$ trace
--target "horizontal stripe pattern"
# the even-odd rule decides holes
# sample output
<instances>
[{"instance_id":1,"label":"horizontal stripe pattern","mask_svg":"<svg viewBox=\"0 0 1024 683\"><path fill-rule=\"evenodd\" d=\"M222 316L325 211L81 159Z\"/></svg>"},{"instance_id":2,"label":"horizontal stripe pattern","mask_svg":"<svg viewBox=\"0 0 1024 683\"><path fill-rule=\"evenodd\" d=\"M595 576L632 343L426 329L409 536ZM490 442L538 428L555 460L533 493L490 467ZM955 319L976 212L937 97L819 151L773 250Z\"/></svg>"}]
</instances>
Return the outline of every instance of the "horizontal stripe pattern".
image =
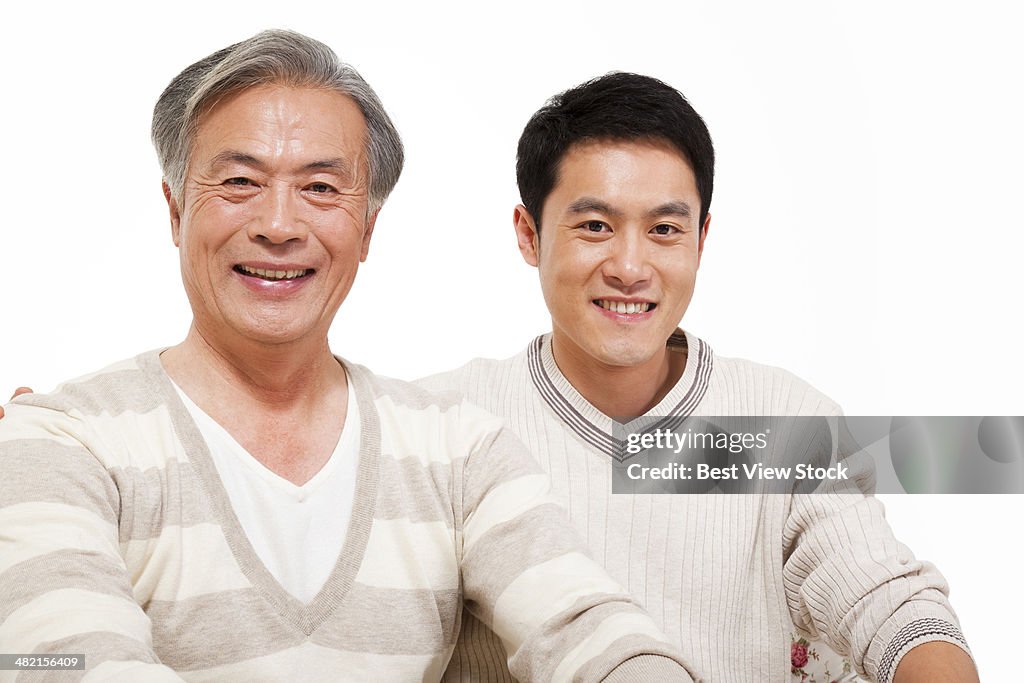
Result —
<instances>
[{"instance_id":1,"label":"horizontal stripe pattern","mask_svg":"<svg viewBox=\"0 0 1024 683\"><path fill-rule=\"evenodd\" d=\"M464 586L471 588L475 606L501 624L518 672L538 671L588 639L612 615L640 611L581 553L581 543L549 498L547 482L516 437L497 419L451 393L435 395L408 384L377 378L359 366L345 365L359 402L362 432L355 503L349 533L335 567L319 594L307 605L287 593L260 562L232 510L207 448L154 353L61 386L56 394L22 397L0 426L0 466L14 474L0 483L0 617L0 651L28 651L55 643L86 653L88 667L81 680L110 677L160 679L174 670L189 680L367 680L386 675L389 680L437 679L453 649L462 617ZM586 652L607 650L600 641Z\"/></svg>"},{"instance_id":2,"label":"horizontal stripe pattern","mask_svg":"<svg viewBox=\"0 0 1024 683\"><path fill-rule=\"evenodd\" d=\"M657 640L665 638L651 623L634 612L619 612L597 624L592 636L569 652L558 664L552 676L552 680L570 680L574 673L592 660L599 658L609 646L623 638L623 632L635 636L644 635Z\"/></svg>"},{"instance_id":3,"label":"horizontal stripe pattern","mask_svg":"<svg viewBox=\"0 0 1024 683\"><path fill-rule=\"evenodd\" d=\"M211 508L201 480L192 463L180 461L176 458L169 458L162 466L143 469L134 466L124 467L108 467L107 474L116 487L120 501L119 539L121 543L158 538L169 526L182 527L193 527L214 520L214 512Z\"/></svg>"},{"instance_id":4,"label":"horizontal stripe pattern","mask_svg":"<svg viewBox=\"0 0 1024 683\"><path fill-rule=\"evenodd\" d=\"M382 520L406 518L411 522L428 522L441 521L451 529L455 528L454 510L451 505L445 505L444 501L450 498L454 485L450 464L434 462L425 467L419 457L409 457L398 460L383 455L380 459L380 479L375 517Z\"/></svg>"},{"instance_id":5,"label":"horizontal stripe pattern","mask_svg":"<svg viewBox=\"0 0 1024 683\"><path fill-rule=\"evenodd\" d=\"M357 582L382 588L444 590L457 588L459 572L456 554L454 533L442 522L413 522L404 518L387 520L376 519L372 528L363 561L356 578ZM414 557L416 562L397 562L395 558Z\"/></svg>"},{"instance_id":6,"label":"horizontal stripe pattern","mask_svg":"<svg viewBox=\"0 0 1024 683\"><path fill-rule=\"evenodd\" d=\"M105 593L128 600L135 600L129 581L125 576L124 566L120 559L102 553L84 553L71 549L62 549L52 553L36 556L31 559L14 565L5 571L0 582L0 623L4 622L10 614L49 591L65 589L83 590L95 593Z\"/></svg>"},{"instance_id":7,"label":"horizontal stripe pattern","mask_svg":"<svg viewBox=\"0 0 1024 683\"><path fill-rule=\"evenodd\" d=\"M136 661L121 661L111 657L98 663L96 667L86 672L81 683L92 683L104 681L144 681L148 683L180 683L181 677L166 666ZM60 678L62 682L67 679Z\"/></svg>"},{"instance_id":8,"label":"horizontal stripe pattern","mask_svg":"<svg viewBox=\"0 0 1024 683\"><path fill-rule=\"evenodd\" d=\"M300 681L304 683L331 683L385 680L389 683L416 683L439 679L449 655L450 647L432 655L379 654L355 651L347 651L306 642L296 647L278 651L255 658L204 670L186 672L186 678L197 683L211 683L263 681Z\"/></svg>"},{"instance_id":9,"label":"horizontal stripe pattern","mask_svg":"<svg viewBox=\"0 0 1024 683\"><path fill-rule=\"evenodd\" d=\"M175 601L152 601L145 608L151 619L154 648L160 660L178 671L195 671L261 656L298 646L306 640L306 636L299 630L277 618L273 605L263 599L255 589L205 593L195 598Z\"/></svg>"},{"instance_id":10,"label":"horizontal stripe pattern","mask_svg":"<svg viewBox=\"0 0 1024 683\"><path fill-rule=\"evenodd\" d=\"M6 419L0 421L0 446L7 452L14 452L19 448L27 451L31 446L31 442L43 439L57 448L89 452L83 446L82 437L76 433L80 428L80 422L65 414L50 410L38 410L27 407L19 396L18 403L12 403L5 406ZM25 474L40 474L47 470L35 470Z\"/></svg>"},{"instance_id":11,"label":"horizontal stripe pattern","mask_svg":"<svg viewBox=\"0 0 1024 683\"><path fill-rule=\"evenodd\" d=\"M11 612L0 626L0 642L5 652L26 653L34 651L39 644L93 631L105 631L114 633L149 644L149 619L135 602L122 596L74 588L61 588L44 593ZM67 608L71 605L76 606L71 611Z\"/></svg>"},{"instance_id":12,"label":"horizontal stripe pattern","mask_svg":"<svg viewBox=\"0 0 1024 683\"><path fill-rule=\"evenodd\" d=\"M123 365L110 368L107 371L62 384L52 396L62 408L66 405L71 412L92 417L112 416L116 417L126 413L146 414L161 407L162 399L149 382L140 382L140 369L137 363L130 362Z\"/></svg>"},{"instance_id":13,"label":"horizontal stripe pattern","mask_svg":"<svg viewBox=\"0 0 1024 683\"><path fill-rule=\"evenodd\" d=\"M552 502L549 494L550 486L548 478L540 473L519 477L505 482L493 488L480 504L467 516L465 532L464 552L471 552L476 542L485 535L487 531L534 509L539 505Z\"/></svg>"},{"instance_id":14,"label":"horizontal stripe pattern","mask_svg":"<svg viewBox=\"0 0 1024 683\"><path fill-rule=\"evenodd\" d=\"M311 642L332 644L345 650L381 654L421 655L435 653L439 642L449 644L454 643L457 622L462 603L462 595L458 589L444 590L406 590L384 589L357 583L353 587L343 608L312 635Z\"/></svg>"},{"instance_id":15,"label":"horizontal stripe pattern","mask_svg":"<svg viewBox=\"0 0 1024 683\"><path fill-rule=\"evenodd\" d=\"M115 668L126 671L131 667L135 680L166 680L168 676L175 676L172 671L158 662L151 648L145 643L118 633L107 631L93 631L83 634L77 634L45 643L36 649L32 654L47 654L88 653L88 666L94 680L96 669L113 671ZM87 674L85 670L51 672L52 680L64 682L71 680L84 680ZM105 662L110 662L110 666L102 667Z\"/></svg>"},{"instance_id":16,"label":"horizontal stripe pattern","mask_svg":"<svg viewBox=\"0 0 1024 683\"><path fill-rule=\"evenodd\" d=\"M76 507L96 518L113 522L120 513L118 488L103 465L77 442L71 445L42 438L27 438L8 441L0 445L7 457L16 458L20 466L4 468L5 485L0 490L0 508L25 503L51 503ZM39 437L38 432L33 431L33 437Z\"/></svg>"},{"instance_id":17,"label":"horizontal stripe pattern","mask_svg":"<svg viewBox=\"0 0 1024 683\"><path fill-rule=\"evenodd\" d=\"M474 605L477 616L500 631L499 621L510 621L515 615L511 612L494 614L492 610L500 604L504 594L517 578L524 574L524 568L538 565L571 553L581 547L576 535L558 524L564 517L564 511L552 503L533 508L519 517L491 529L466 553L463 563L464 586L466 597ZM579 582L585 582L590 572L590 559L579 555L572 574ZM557 583L561 577L544 575L542 580ZM542 581L537 581L537 590L543 592ZM517 562L509 562L508 556L516 556ZM529 592L528 588L519 594L526 596Z\"/></svg>"},{"instance_id":18,"label":"horizontal stripe pattern","mask_svg":"<svg viewBox=\"0 0 1024 683\"><path fill-rule=\"evenodd\" d=\"M141 602L176 600L187 600L203 594L247 588L251 585L240 569L219 525L212 523L202 523L190 527L166 526L157 538L131 541L121 544L121 552L129 571L137 599ZM176 572L166 572L165 567L176 567Z\"/></svg>"},{"instance_id":19,"label":"horizontal stripe pattern","mask_svg":"<svg viewBox=\"0 0 1024 683\"><path fill-rule=\"evenodd\" d=\"M572 608L577 601L591 595L620 594L621 586L607 576L580 577L581 565L585 567L589 559L579 553L567 553L543 562L535 564L515 577L501 593L494 606L495 626L506 623L516 625L520 619L534 623L543 623ZM495 633L507 643L511 634L497 626ZM653 624L645 621L654 630Z\"/></svg>"},{"instance_id":20,"label":"horizontal stripe pattern","mask_svg":"<svg viewBox=\"0 0 1024 683\"><path fill-rule=\"evenodd\" d=\"M73 549L79 552L103 554L115 559L120 560L116 539L117 530L115 526L86 509L63 503L30 502L10 505L0 509L0 527L3 531L0 543L0 574L17 564L66 549Z\"/></svg>"}]
</instances>

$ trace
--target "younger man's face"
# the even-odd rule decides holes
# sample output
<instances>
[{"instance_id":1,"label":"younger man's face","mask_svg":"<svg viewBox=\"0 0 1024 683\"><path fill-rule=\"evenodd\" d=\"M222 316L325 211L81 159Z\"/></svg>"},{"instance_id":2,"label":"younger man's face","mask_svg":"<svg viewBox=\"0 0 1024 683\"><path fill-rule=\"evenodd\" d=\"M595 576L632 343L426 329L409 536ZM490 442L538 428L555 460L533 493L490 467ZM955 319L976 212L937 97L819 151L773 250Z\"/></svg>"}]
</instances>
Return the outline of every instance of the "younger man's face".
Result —
<instances>
[{"instance_id":1,"label":"younger man's face","mask_svg":"<svg viewBox=\"0 0 1024 683\"><path fill-rule=\"evenodd\" d=\"M630 367L663 361L667 340L678 325L692 297L706 231L699 229L700 201L693 172L685 158L666 141L597 141L576 144L566 153L559 166L558 181L542 207L539 239L534 230L535 222L521 205L516 211L516 228L522 253L527 262L539 268L542 291L553 320L553 348L557 359L569 353L579 361L611 367Z\"/></svg>"}]
</instances>

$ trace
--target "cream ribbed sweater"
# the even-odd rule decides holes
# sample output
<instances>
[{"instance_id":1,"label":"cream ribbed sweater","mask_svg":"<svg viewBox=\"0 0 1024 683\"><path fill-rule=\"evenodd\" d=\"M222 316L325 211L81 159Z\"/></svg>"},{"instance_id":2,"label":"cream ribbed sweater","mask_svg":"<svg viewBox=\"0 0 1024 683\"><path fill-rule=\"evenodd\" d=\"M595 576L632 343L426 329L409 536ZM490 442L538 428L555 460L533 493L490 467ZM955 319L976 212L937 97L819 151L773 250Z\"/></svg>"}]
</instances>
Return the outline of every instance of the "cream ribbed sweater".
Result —
<instances>
[{"instance_id":1,"label":"cream ribbed sweater","mask_svg":"<svg viewBox=\"0 0 1024 683\"><path fill-rule=\"evenodd\" d=\"M555 497L564 504L598 560L644 604L669 637L679 643L707 680L724 683L778 682L790 679L790 643L794 625L849 655L856 668L872 679L889 682L899 660L912 646L928 640L943 640L966 646L946 597L946 582L932 565L919 561L894 538L877 499L859 495L612 495L609 455L615 448L611 421L585 400L557 369L546 337L540 337L519 355L505 361L475 360L460 369L420 381L432 388L456 388L484 408L506 419L551 477ZM678 333L668 342L671 349L689 354L681 380L648 415L836 415L840 408L826 397L788 372L740 360L716 358L707 344L692 335ZM491 681L506 679L500 645L477 621L466 622L445 679Z\"/></svg>"}]
</instances>

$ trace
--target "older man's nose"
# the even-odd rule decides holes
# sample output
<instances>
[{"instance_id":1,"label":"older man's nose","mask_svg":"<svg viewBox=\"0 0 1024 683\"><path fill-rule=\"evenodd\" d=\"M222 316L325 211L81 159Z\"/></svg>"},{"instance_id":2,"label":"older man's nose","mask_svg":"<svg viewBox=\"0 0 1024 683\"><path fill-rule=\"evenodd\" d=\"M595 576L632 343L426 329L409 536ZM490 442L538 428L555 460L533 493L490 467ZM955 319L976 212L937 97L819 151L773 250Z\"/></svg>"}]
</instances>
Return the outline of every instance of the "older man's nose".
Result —
<instances>
[{"instance_id":1,"label":"older man's nose","mask_svg":"<svg viewBox=\"0 0 1024 683\"><path fill-rule=\"evenodd\" d=\"M269 187L261 200L258 213L250 223L248 231L251 239L265 241L276 244L305 239L308 233L308 227L304 219L300 214L298 199L290 187Z\"/></svg>"}]
</instances>

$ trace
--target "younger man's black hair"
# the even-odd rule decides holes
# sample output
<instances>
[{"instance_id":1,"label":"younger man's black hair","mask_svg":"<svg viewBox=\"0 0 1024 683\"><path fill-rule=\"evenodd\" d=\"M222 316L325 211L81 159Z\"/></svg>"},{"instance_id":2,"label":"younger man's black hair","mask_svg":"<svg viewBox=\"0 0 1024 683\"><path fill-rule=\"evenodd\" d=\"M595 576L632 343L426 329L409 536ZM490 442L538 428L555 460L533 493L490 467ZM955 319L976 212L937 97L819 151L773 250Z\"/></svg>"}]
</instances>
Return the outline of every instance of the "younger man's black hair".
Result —
<instances>
[{"instance_id":1,"label":"younger man's black hair","mask_svg":"<svg viewBox=\"0 0 1024 683\"><path fill-rule=\"evenodd\" d=\"M694 173L701 204L698 228L703 228L712 197L714 166L714 148L706 124L679 91L655 78L631 73L615 72L586 82L553 97L530 118L519 140L517 155L517 180L523 204L532 216L539 232L541 212L546 199L556 185L561 160L572 145L581 142L599 140L664 140L674 146L689 163Z\"/></svg>"}]
</instances>

